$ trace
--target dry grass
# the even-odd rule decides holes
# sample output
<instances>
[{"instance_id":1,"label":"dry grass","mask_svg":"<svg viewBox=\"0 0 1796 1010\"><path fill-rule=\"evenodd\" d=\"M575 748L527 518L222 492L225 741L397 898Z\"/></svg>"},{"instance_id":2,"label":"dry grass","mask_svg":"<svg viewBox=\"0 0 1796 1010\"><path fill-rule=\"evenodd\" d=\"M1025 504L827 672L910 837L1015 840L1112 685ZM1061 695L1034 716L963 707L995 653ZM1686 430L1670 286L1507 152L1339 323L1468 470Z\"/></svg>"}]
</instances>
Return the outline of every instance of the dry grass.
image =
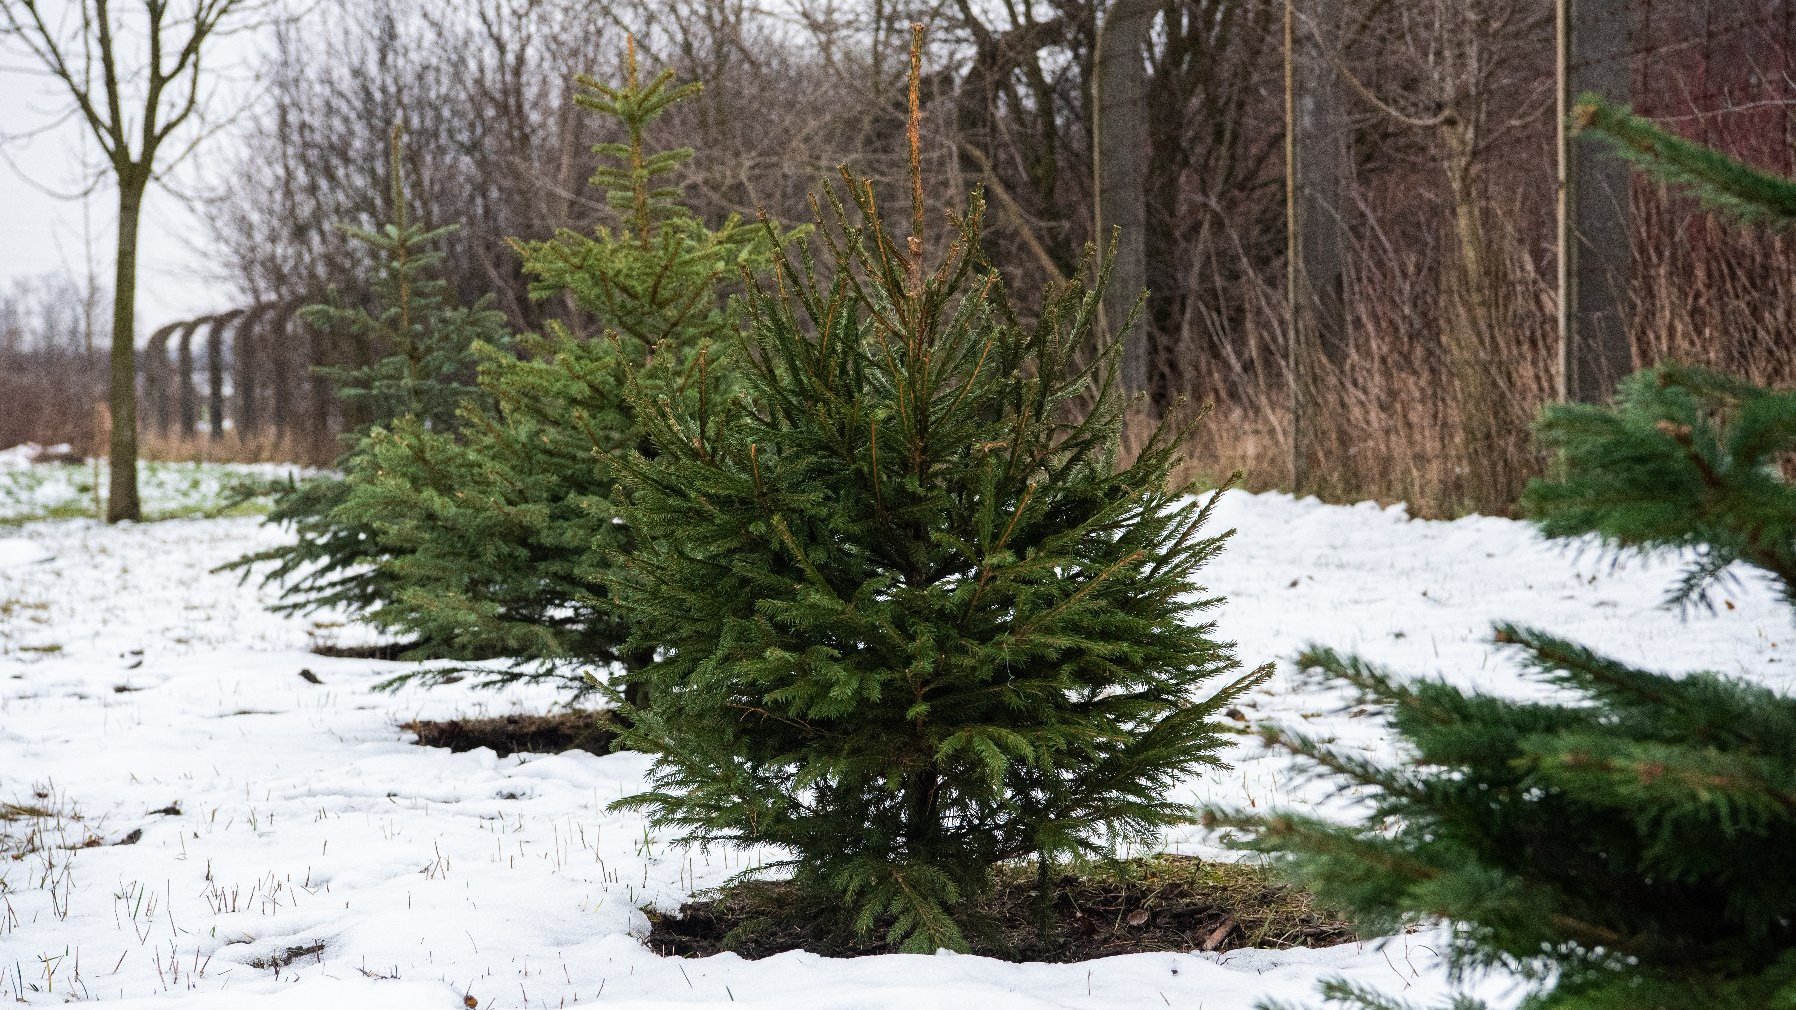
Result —
<instances>
[{"instance_id":1,"label":"dry grass","mask_svg":"<svg viewBox=\"0 0 1796 1010\"><path fill-rule=\"evenodd\" d=\"M1547 462L1533 442L1531 423L1557 395L1557 325L1551 254L1510 237L1501 252L1503 288L1484 309L1478 357L1449 361L1435 247L1356 250L1349 271L1351 354L1331 380L1322 452L1305 487L1292 488L1290 395L1283 359L1284 329L1276 277L1247 274L1238 284L1257 293L1241 299L1255 308L1216 341L1235 344L1236 350L1190 345L1178 355L1214 368L1194 395L1218 403L1186 449L1190 460L1181 476L1212 484L1239 470L1249 490L1295 490L1333 501L1408 502L1414 515L1510 514L1528 480ZM1764 386L1796 385L1796 236L1731 224L1642 184L1635 193L1634 298L1630 327L1635 368L1670 360L1715 367ZM1507 237L1525 233L1519 224L1497 230Z\"/></svg>"},{"instance_id":2,"label":"dry grass","mask_svg":"<svg viewBox=\"0 0 1796 1010\"><path fill-rule=\"evenodd\" d=\"M29 797L0 802L0 938L25 926L7 896L16 891L43 891L49 899L52 913L65 922L70 912L74 882L71 867L77 851L104 844L67 799L50 785L34 786Z\"/></svg>"},{"instance_id":3,"label":"dry grass","mask_svg":"<svg viewBox=\"0 0 1796 1010\"><path fill-rule=\"evenodd\" d=\"M1376 382L1360 380L1334 418L1327 440L1335 447L1317 460L1304 487L1293 486L1290 440L1293 423L1289 405L1271 394L1220 406L1199 426L1185 449L1186 460L1176 477L1211 487L1238 472L1242 488L1252 491L1294 491L1334 502L1409 503L1412 514L1433 518L1450 518L1469 513L1508 514L1527 479L1539 472L1540 460L1525 422L1509 422L1498 439L1476 444L1463 437L1455 421L1456 403L1414 376L1395 376ZM1546 399L1526 402L1531 416Z\"/></svg>"},{"instance_id":4,"label":"dry grass","mask_svg":"<svg viewBox=\"0 0 1796 1010\"><path fill-rule=\"evenodd\" d=\"M336 454L334 447L320 460L320 452L310 439L294 434L272 434L244 437L231 430L216 437L205 434L163 434L148 429L139 434L140 457L147 460L182 462L247 463L280 463L297 462L311 464L326 462Z\"/></svg>"},{"instance_id":5,"label":"dry grass","mask_svg":"<svg viewBox=\"0 0 1796 1010\"><path fill-rule=\"evenodd\" d=\"M0 868L8 861L17 862L30 855L46 852L90 847L100 844L100 840L89 834L83 818L61 794L49 786L34 787L30 799L0 801ZM5 890L5 876L0 872L0 894Z\"/></svg>"}]
</instances>

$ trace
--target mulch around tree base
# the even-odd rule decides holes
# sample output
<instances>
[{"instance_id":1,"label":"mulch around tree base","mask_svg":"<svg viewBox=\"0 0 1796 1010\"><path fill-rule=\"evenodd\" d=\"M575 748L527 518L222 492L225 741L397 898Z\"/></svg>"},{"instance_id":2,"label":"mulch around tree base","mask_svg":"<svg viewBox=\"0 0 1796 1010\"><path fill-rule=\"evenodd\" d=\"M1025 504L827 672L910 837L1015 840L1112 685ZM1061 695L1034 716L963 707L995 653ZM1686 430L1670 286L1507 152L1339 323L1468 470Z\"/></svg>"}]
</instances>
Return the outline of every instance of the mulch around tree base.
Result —
<instances>
[{"instance_id":1,"label":"mulch around tree base","mask_svg":"<svg viewBox=\"0 0 1796 1010\"><path fill-rule=\"evenodd\" d=\"M315 643L309 648L312 654L328 658L393 661L400 660L407 652L416 647L415 643L405 642L356 645L339 645L331 643Z\"/></svg>"},{"instance_id":2,"label":"mulch around tree base","mask_svg":"<svg viewBox=\"0 0 1796 1010\"><path fill-rule=\"evenodd\" d=\"M1037 924L1033 867L1002 870L997 888L979 912L985 927L967 931L972 953L1006 960L1064 963L1128 953L1329 946L1358 939L1349 922L1316 906L1313 897L1276 880L1262 868L1235 863L1207 862L1191 856L1160 855L1112 864L1093 864L1062 873L1050 881L1055 893L1049 929L1043 935ZM828 956L859 956L894 952L877 929L866 938L827 929L789 881L750 881L684 904L677 915L650 914L649 948L661 955L704 956L729 950L752 960L797 948Z\"/></svg>"},{"instance_id":3,"label":"mulch around tree base","mask_svg":"<svg viewBox=\"0 0 1796 1010\"><path fill-rule=\"evenodd\" d=\"M447 748L458 753L488 746L501 758L518 752L539 753L557 753L580 750L602 755L610 753L617 734L609 713L601 710L574 710L555 714L513 714L494 717L455 719L437 721L417 720L402 724L400 728L416 734L420 745Z\"/></svg>"}]
</instances>

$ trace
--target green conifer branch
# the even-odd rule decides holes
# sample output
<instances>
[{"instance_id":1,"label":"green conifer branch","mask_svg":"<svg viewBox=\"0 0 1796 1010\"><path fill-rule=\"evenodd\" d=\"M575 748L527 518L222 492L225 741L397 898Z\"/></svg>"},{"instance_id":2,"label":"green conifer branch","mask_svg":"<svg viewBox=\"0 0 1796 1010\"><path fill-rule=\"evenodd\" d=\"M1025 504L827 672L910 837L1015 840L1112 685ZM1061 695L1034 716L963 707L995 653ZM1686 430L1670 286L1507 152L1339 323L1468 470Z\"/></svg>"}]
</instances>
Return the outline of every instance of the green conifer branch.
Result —
<instances>
[{"instance_id":1,"label":"green conifer branch","mask_svg":"<svg viewBox=\"0 0 1796 1010\"><path fill-rule=\"evenodd\" d=\"M1774 174L1760 171L1708 147L1686 140L1641 116L1591 93L1581 97L1573 113L1575 127L1602 135L1617 152L1660 181L1685 188L1710 205L1746 220L1783 226L1796 221L1796 183Z\"/></svg>"}]
</instances>

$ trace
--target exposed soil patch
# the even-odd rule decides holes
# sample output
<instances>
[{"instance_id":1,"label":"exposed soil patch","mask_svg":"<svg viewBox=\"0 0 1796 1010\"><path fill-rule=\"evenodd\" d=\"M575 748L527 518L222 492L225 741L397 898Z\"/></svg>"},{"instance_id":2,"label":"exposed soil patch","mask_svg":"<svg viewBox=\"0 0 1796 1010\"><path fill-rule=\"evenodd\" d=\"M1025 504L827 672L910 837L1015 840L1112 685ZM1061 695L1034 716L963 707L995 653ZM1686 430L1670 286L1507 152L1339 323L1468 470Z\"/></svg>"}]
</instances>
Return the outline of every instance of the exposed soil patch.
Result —
<instances>
[{"instance_id":1,"label":"exposed soil patch","mask_svg":"<svg viewBox=\"0 0 1796 1010\"><path fill-rule=\"evenodd\" d=\"M248 963L255 968L278 971L302 959L316 957L322 964L322 954L326 949L326 943L319 942L300 946L291 946L282 951L264 957L252 959Z\"/></svg>"},{"instance_id":2,"label":"exposed soil patch","mask_svg":"<svg viewBox=\"0 0 1796 1010\"><path fill-rule=\"evenodd\" d=\"M1240 864L1206 862L1190 856L1160 855L1111 865L1087 865L1052 879L1052 911L1045 935L1037 925L1036 883L1033 868L1006 868L980 914L985 924L968 932L972 953L1011 961L1072 962L1127 953L1328 946L1358 939L1343 917L1317 907L1312 896L1278 881L1260 868ZM831 957L893 953L879 928L864 938L826 926L789 881L753 881L684 904L677 915L648 914L653 928L647 946L661 955L705 956L729 949L751 960L798 948Z\"/></svg>"},{"instance_id":3,"label":"exposed soil patch","mask_svg":"<svg viewBox=\"0 0 1796 1010\"><path fill-rule=\"evenodd\" d=\"M540 753L558 753L580 750L602 755L610 753L617 734L609 712L601 710L574 710L547 715L513 714L487 718L454 719L439 721L418 720L402 724L401 728L417 734L419 745L447 748L458 753L488 746L501 758L517 752Z\"/></svg>"},{"instance_id":4,"label":"exposed soil patch","mask_svg":"<svg viewBox=\"0 0 1796 1010\"><path fill-rule=\"evenodd\" d=\"M407 652L416 647L416 643L407 642L361 645L343 645L324 643L314 643L310 648L310 652L321 657L345 659L388 661L398 661Z\"/></svg>"}]
</instances>

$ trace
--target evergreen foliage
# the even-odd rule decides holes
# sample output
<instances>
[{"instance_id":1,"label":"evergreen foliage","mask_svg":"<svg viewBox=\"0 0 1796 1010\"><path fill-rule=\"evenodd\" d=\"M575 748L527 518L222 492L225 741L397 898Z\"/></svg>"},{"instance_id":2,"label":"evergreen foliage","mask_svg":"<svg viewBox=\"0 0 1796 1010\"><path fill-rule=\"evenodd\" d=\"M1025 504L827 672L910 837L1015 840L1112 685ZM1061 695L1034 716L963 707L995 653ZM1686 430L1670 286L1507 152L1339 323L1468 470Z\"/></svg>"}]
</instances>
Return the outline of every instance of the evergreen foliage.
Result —
<instances>
[{"instance_id":1,"label":"evergreen foliage","mask_svg":"<svg viewBox=\"0 0 1796 1010\"><path fill-rule=\"evenodd\" d=\"M623 649L629 626L609 604L605 577L617 556L633 548L632 528L621 521L612 457L649 448L625 390L626 378L654 395L678 399L704 346L734 340L738 312L728 292L743 274L764 270L778 236L732 219L713 229L689 212L668 179L693 152L647 150L646 131L670 106L698 91L698 84L675 85L672 70L642 81L632 46L621 88L580 77L579 104L617 120L627 140L596 148L607 159L592 179L620 214L621 227L584 235L564 230L547 241L515 243L537 298L572 300L583 328L601 331L588 339L559 322L507 349L478 346L480 396L463 401L457 430L444 430L413 414L368 434L338 515L345 526L373 526L382 552L377 567L394 591L364 611L366 618L418 643L413 656L510 657L514 664L488 676L492 683L533 676L562 679L582 690L595 684L587 669L596 664L640 665L646 654ZM417 675L431 681L457 672L435 667Z\"/></svg>"},{"instance_id":2,"label":"evergreen foliage","mask_svg":"<svg viewBox=\"0 0 1796 1010\"><path fill-rule=\"evenodd\" d=\"M396 220L376 231L346 226L343 233L373 253L376 274L372 284L372 307L334 300L304 307L299 314L303 321L322 332L348 336L353 346L385 349L387 354L363 366L320 366L319 373L331 380L347 414L368 420L348 436L357 443L373 427L406 416L435 431L455 432L461 405L481 397L475 382L475 344L504 347L509 339L504 316L486 298L468 308L454 303L439 272L443 259L440 244L459 229L454 224L429 230L409 220L402 189L395 187Z\"/></svg>"},{"instance_id":3,"label":"evergreen foliage","mask_svg":"<svg viewBox=\"0 0 1796 1010\"><path fill-rule=\"evenodd\" d=\"M1796 182L1746 165L1711 148L1689 141L1626 109L1594 95L1584 95L1574 113L1574 124L1607 140L1615 151L1655 178L1688 191L1710 205L1746 220L1785 226L1796 221Z\"/></svg>"},{"instance_id":4,"label":"evergreen foliage","mask_svg":"<svg viewBox=\"0 0 1796 1010\"><path fill-rule=\"evenodd\" d=\"M1708 603L1708 591L1739 561L1771 575L1787 601L1796 603L1796 494L1779 465L1796 449L1796 392L1766 390L1702 369L1668 364L1645 370L1623 381L1614 406L1560 405L1548 408L1539 426L1542 442L1562 455L1563 474L1531 483L1523 503L1549 537L1596 535L1614 549L1640 552L1691 551L1695 559L1671 596L1672 603Z\"/></svg>"},{"instance_id":5,"label":"evergreen foliage","mask_svg":"<svg viewBox=\"0 0 1796 1010\"><path fill-rule=\"evenodd\" d=\"M1613 549L1638 552L1693 551L1696 559L1671 595L1673 604L1708 603L1708 591L1740 560L1772 576L1786 599L1796 604L1796 496L1782 467L1796 448L1796 392L1767 390L1705 369L1669 363L1642 371L1622 382L1615 405L1564 404L1548 408L1537 428L1544 444L1558 453L1564 464L1556 477L1531 483L1523 503L1550 537L1596 535ZM1748 220L1786 224L1796 220L1796 182L1760 172L1598 99L1585 99L1578 120L1659 178L1685 186L1709 204Z\"/></svg>"},{"instance_id":6,"label":"evergreen foliage","mask_svg":"<svg viewBox=\"0 0 1796 1010\"><path fill-rule=\"evenodd\" d=\"M1401 682L1376 667L1324 650L1310 651L1299 663L1388 711L1407 760L1385 766L1284 729L1266 730L1269 742L1296 754L1372 807L1364 824L1340 825L1297 814L1256 817L1222 813L1212 823L1248 830L1251 842L1328 906L1350 909L1368 934L1389 933L1408 923L1445 919L1455 923L1450 959L1460 974L1498 966L1533 980L1530 1010L1641 1010L1786 1006L1796 999L1796 867L1781 856L1796 830L1796 702L1768 689L1706 673L1674 677L1639 670L1538 632L1503 625L1497 638L1514 644L1538 681L1576 695L1569 703L1520 702L1464 692L1441 681ZM1332 996L1345 1005L1384 1006L1337 987Z\"/></svg>"},{"instance_id":7,"label":"evergreen foliage","mask_svg":"<svg viewBox=\"0 0 1796 1010\"><path fill-rule=\"evenodd\" d=\"M1354 911L1369 931L1436 919L1453 922L1450 962L1459 973L1500 966L1531 980L1528 1010L1722 1010L1796 1006L1796 868L1784 855L1796 832L1796 699L1709 672L1674 677L1638 669L1536 631L1500 625L1496 637L1516 650L1534 679L1569 696L1563 701L1520 702L1467 693L1439 681L1402 682L1365 663L1324 650L1310 650L1300 664L1389 712L1407 760L1383 765L1278 728L1264 734L1372 807L1363 824L1339 826L1306 816L1214 814L1214 824L1246 830L1248 846L1266 853L1325 901ZM1563 405L1547 410L1539 431L1564 462L1561 475L1532 484L1525 502L1550 537L1597 535L1617 550L1693 550L1697 560L1672 600L1695 601L1736 561L1759 567L1796 605L1796 501L1779 465L1796 441L1796 400L1698 369L1663 364L1627 379L1612 406ZM1747 218L1781 221L1796 217L1796 187L1675 137L1621 110L1591 100L1578 116L1658 175ZM1335 982L1324 993L1335 1004L1379 1008L1400 1005L1363 989Z\"/></svg>"},{"instance_id":8,"label":"evergreen foliage","mask_svg":"<svg viewBox=\"0 0 1796 1010\"><path fill-rule=\"evenodd\" d=\"M380 543L380 531L364 518L343 512L357 474L367 466L365 451L370 432L403 418L446 437L457 430L460 407L483 397L475 382L477 345L503 349L511 341L505 317L485 298L470 307L456 304L441 277L442 243L458 229L453 225L429 229L411 219L403 178L400 133L394 129L389 166L394 221L374 230L345 225L344 234L370 251L374 269L369 304L350 303L334 293L330 302L306 306L299 314L305 323L337 339L381 354L365 365L319 369L334 384L346 415L364 420L344 437L346 453L337 463L338 473L240 489L244 497L274 492L268 523L292 527L297 541L246 557L228 566L248 574L253 566L268 564L263 581L284 587L277 612L304 613L334 606L362 613L396 597L398 582L378 564L390 553Z\"/></svg>"},{"instance_id":9,"label":"evergreen foliage","mask_svg":"<svg viewBox=\"0 0 1796 1010\"><path fill-rule=\"evenodd\" d=\"M1092 337L1101 288L1069 283L1050 290L1037 320L1021 321L979 248L981 202L971 200L940 263L925 266L920 176L913 156L913 234L896 240L879 218L870 181L844 172L851 212L833 188L813 245L780 260L772 280L753 289L743 350L727 362L743 386L734 396L717 377L726 360L701 355L686 401L634 390L653 450L620 463L639 549L624 562L615 587L641 647L656 647L647 708L630 708L625 744L657 754L649 791L623 801L697 842L789 849L808 914L916 951L966 948L972 907L1004 860L1053 859L1147 838L1192 812L1171 798L1172 784L1196 767L1215 764L1224 739L1210 717L1264 674L1243 675L1207 698L1199 689L1237 667L1232 650L1195 617L1217 605L1192 580L1226 539L1200 532L1214 505L1167 486L1179 432L1163 425L1132 464L1117 468L1122 401L1116 386L1117 346ZM1095 394L1096 408L1081 415L1073 403Z\"/></svg>"}]
</instances>

